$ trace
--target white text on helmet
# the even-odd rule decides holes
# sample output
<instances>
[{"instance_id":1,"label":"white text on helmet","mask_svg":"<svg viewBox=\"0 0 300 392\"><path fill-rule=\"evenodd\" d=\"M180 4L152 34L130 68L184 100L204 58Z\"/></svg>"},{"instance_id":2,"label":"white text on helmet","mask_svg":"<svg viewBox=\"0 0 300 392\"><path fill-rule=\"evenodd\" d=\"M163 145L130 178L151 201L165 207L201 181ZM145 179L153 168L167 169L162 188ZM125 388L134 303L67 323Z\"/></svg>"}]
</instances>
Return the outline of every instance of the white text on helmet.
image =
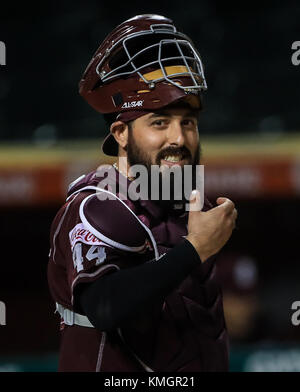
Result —
<instances>
[{"instance_id":1,"label":"white text on helmet","mask_svg":"<svg viewBox=\"0 0 300 392\"><path fill-rule=\"evenodd\" d=\"M123 109L126 108L140 107L143 106L143 102L145 101L141 100L138 100L140 101L125 102L122 106L121 108Z\"/></svg>"}]
</instances>

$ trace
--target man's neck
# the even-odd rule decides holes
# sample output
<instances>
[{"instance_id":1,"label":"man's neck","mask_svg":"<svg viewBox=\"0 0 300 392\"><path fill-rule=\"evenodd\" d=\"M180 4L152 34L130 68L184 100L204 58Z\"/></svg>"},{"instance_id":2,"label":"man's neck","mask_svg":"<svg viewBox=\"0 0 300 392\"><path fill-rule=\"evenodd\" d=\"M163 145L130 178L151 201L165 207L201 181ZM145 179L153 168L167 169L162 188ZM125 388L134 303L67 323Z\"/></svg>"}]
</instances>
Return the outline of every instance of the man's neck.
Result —
<instances>
[{"instance_id":1,"label":"man's neck","mask_svg":"<svg viewBox=\"0 0 300 392\"><path fill-rule=\"evenodd\" d=\"M123 175L129 179L132 180L133 178L129 176L129 172L130 166L128 162L127 156L118 156L118 159L116 163L115 161L114 167Z\"/></svg>"}]
</instances>

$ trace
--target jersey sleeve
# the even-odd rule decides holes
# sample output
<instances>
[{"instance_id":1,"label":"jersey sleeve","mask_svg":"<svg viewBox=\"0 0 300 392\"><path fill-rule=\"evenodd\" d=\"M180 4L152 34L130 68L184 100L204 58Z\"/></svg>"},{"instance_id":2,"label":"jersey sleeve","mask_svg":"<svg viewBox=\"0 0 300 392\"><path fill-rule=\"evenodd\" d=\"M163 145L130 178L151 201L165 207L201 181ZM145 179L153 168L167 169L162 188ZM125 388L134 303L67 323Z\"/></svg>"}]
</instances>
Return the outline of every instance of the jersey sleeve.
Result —
<instances>
[{"instance_id":1,"label":"jersey sleeve","mask_svg":"<svg viewBox=\"0 0 300 392\"><path fill-rule=\"evenodd\" d=\"M51 284L56 294L57 302L69 308L73 308L75 304L74 295L81 284L92 282L105 274L138 265L145 259L141 254L150 260L152 253L147 247L148 242L146 234L137 226L136 235L132 221L131 233L121 224L122 216L122 211L116 209L116 205L110 204L110 216L108 211L108 206L97 200L91 195L78 194L69 200L55 219L51 235L52 245L50 255L50 262L52 266L49 273ZM91 201L89 206L86 201ZM119 231L115 225L119 225Z\"/></svg>"},{"instance_id":2,"label":"jersey sleeve","mask_svg":"<svg viewBox=\"0 0 300 392\"><path fill-rule=\"evenodd\" d=\"M82 223L77 223L69 233L69 243L72 260L66 260L67 265L67 269L69 272L68 280L71 288L72 296L72 304L74 300L73 296L74 288L80 283L91 282L98 278L102 275L106 273L119 270L122 266L123 255L117 250L94 236Z\"/></svg>"}]
</instances>

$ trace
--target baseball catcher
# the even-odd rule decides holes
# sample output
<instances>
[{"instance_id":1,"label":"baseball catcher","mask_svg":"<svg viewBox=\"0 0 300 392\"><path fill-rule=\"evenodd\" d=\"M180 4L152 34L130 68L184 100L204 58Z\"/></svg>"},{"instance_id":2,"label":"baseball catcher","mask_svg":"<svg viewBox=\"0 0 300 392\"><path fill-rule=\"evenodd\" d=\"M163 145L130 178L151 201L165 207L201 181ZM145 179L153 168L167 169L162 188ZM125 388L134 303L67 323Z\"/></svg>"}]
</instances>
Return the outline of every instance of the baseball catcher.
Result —
<instances>
[{"instance_id":1,"label":"baseball catcher","mask_svg":"<svg viewBox=\"0 0 300 392\"><path fill-rule=\"evenodd\" d=\"M207 87L201 58L191 39L179 31L169 18L153 14L135 16L119 25L107 36L90 61L79 83L79 93L95 110L104 115L110 131L102 146L104 154L116 157L115 165L104 165L92 172L81 176L69 186L66 202L57 213L51 228L51 247L48 268L49 287L60 317L61 341L59 363L59 371L129 372L134 371L144 372L226 371L228 367L228 341L223 312L222 295L216 276L215 257L231 236L237 215L234 203L225 197L219 197L213 206L195 185L197 169L201 159L198 125L201 120L202 96ZM160 190L166 173L176 167L182 175L182 183L172 177L169 183L177 192L171 190L167 199ZM184 168L192 167L192 192L177 197L186 178ZM145 175L134 193L126 192L137 180L136 166L143 166ZM158 168L157 183L153 179L153 168Z\"/></svg>"}]
</instances>

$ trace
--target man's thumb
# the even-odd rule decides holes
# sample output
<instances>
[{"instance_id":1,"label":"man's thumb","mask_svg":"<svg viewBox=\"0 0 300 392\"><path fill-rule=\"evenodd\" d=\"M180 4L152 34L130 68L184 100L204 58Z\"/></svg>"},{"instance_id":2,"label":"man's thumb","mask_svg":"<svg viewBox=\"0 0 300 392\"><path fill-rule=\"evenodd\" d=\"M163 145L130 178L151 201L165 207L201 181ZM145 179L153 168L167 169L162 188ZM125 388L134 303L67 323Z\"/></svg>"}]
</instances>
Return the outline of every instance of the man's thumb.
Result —
<instances>
[{"instance_id":1,"label":"man's thumb","mask_svg":"<svg viewBox=\"0 0 300 392\"><path fill-rule=\"evenodd\" d=\"M196 189L192 191L190 197L190 202L188 206L188 211L201 211L203 206L201 199L200 191Z\"/></svg>"}]
</instances>

